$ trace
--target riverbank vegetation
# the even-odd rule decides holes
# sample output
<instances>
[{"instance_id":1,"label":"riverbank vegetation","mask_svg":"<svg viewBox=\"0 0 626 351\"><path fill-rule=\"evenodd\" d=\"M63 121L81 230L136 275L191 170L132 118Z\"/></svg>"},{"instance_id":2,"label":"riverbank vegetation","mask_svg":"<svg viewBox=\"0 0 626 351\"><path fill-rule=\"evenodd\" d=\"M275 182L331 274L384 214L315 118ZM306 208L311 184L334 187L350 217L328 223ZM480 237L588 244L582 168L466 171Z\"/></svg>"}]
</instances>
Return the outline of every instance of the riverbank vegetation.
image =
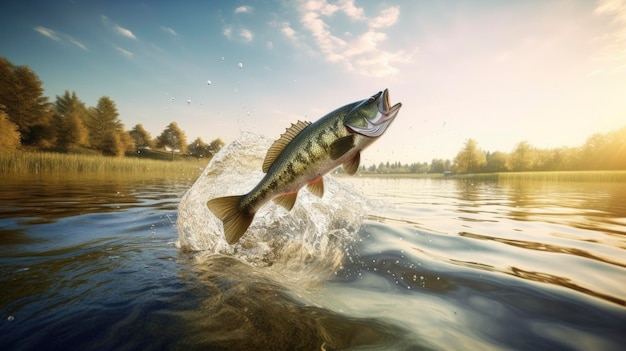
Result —
<instances>
[{"instance_id":1,"label":"riverbank vegetation","mask_svg":"<svg viewBox=\"0 0 626 351\"><path fill-rule=\"evenodd\" d=\"M225 143L218 138L207 144L200 137L188 145L185 134L174 121L166 126L160 135L154 138L147 132L141 124L137 124L130 130L125 129L114 101L109 96L102 96L94 107L89 107L73 92L67 91L52 102L43 94L43 84L35 73L27 66L15 66L4 57L0 57L0 152L4 153L19 150L32 150L70 154L79 151L90 155L97 154L105 156L122 157L153 149L169 152L170 160L175 160L177 156L186 156L204 159L212 157Z\"/></svg>"},{"instance_id":2,"label":"riverbank vegetation","mask_svg":"<svg viewBox=\"0 0 626 351\"><path fill-rule=\"evenodd\" d=\"M98 154L94 155L80 154L69 154L41 152L15 151L13 152L5 152L0 154L0 175L26 176L43 175L41 176L53 175L58 176L62 175L113 176L121 175L128 176L136 176L148 178L161 177L174 178L195 179L199 176L209 160L199 160L195 158L182 158L167 162L150 158L134 157L117 158L113 157L103 157Z\"/></svg>"},{"instance_id":3,"label":"riverbank vegetation","mask_svg":"<svg viewBox=\"0 0 626 351\"><path fill-rule=\"evenodd\" d=\"M481 181L514 182L534 181L547 182L626 182L626 171L543 171L539 172L504 172L482 173L377 173L359 173L355 176L363 177L386 178L404 178L451 179L458 179L470 181ZM342 172L334 174L337 176L348 176Z\"/></svg>"},{"instance_id":4,"label":"riverbank vegetation","mask_svg":"<svg viewBox=\"0 0 626 351\"><path fill-rule=\"evenodd\" d=\"M626 171L626 127L606 133L597 133L590 136L584 144L578 147L565 147L550 149L537 148L525 141L519 142L511 152L481 150L474 139L467 139L461 149L453 159L434 159L430 162L403 164L396 162L382 162L377 165L361 166L360 173L371 174L441 174L445 172L455 174L477 174L491 173L504 174L508 172L553 172L582 171Z\"/></svg>"},{"instance_id":5,"label":"riverbank vegetation","mask_svg":"<svg viewBox=\"0 0 626 351\"><path fill-rule=\"evenodd\" d=\"M42 82L28 66L15 66L4 57L0 57L0 174L13 173L20 174L46 172L150 172L161 168L165 174L182 168L194 169L199 164L204 164L225 145L218 137L208 144L199 138L188 144L186 136L176 122L172 122L165 127L161 134L153 138L140 123L129 130L125 129L114 101L107 96L102 96L94 107L89 107L73 92L67 91L50 103L43 93ZM584 144L578 147L565 147L550 149L538 148L522 140L510 151L487 151L480 149L478 142L471 138L466 140L454 159L434 159L429 162L415 162L408 164L397 162L382 162L377 165L361 166L360 174L401 175L434 174L440 176L444 174L471 177L475 174L492 174L488 177L505 177L506 173L551 172L541 176L551 178L571 177L560 172L577 170L582 178L586 171L626 171L626 126L618 130L591 135ZM156 162L168 161L178 163L173 165L163 165L151 164L147 159ZM100 158L103 156L129 160L122 163Z\"/></svg>"}]
</instances>

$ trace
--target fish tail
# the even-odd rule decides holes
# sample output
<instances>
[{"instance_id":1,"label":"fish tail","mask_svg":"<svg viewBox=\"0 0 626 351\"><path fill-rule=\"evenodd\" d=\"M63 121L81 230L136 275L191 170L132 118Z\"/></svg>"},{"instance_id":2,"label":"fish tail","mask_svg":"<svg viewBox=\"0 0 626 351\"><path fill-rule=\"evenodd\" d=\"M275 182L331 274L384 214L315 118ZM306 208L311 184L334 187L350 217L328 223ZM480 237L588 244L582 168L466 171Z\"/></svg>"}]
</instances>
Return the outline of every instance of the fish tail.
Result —
<instances>
[{"instance_id":1,"label":"fish tail","mask_svg":"<svg viewBox=\"0 0 626 351\"><path fill-rule=\"evenodd\" d=\"M243 196L229 196L212 199L206 203L208 207L223 223L226 241L230 244L236 243L246 231L250 225L254 217L254 213L251 214L241 210L239 205L240 201Z\"/></svg>"}]
</instances>

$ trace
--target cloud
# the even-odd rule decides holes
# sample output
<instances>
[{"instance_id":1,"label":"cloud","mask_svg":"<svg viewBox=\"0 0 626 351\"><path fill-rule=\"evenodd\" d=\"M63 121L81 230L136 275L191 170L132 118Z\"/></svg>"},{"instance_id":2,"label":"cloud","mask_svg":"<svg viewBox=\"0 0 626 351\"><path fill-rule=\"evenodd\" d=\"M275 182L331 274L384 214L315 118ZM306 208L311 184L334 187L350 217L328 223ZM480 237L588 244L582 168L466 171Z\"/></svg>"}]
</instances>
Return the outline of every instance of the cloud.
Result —
<instances>
[{"instance_id":1,"label":"cloud","mask_svg":"<svg viewBox=\"0 0 626 351\"><path fill-rule=\"evenodd\" d=\"M44 27L38 26L34 28L34 30L47 37L53 40L57 41L61 41L61 40L57 34L51 29L46 28Z\"/></svg>"},{"instance_id":2,"label":"cloud","mask_svg":"<svg viewBox=\"0 0 626 351\"><path fill-rule=\"evenodd\" d=\"M253 40L254 36L254 34L249 30L245 28L242 28L239 33L240 37L242 38L244 42L250 42Z\"/></svg>"},{"instance_id":3,"label":"cloud","mask_svg":"<svg viewBox=\"0 0 626 351\"><path fill-rule=\"evenodd\" d=\"M291 25L287 22L286 22L281 25L281 33L287 38L293 41L297 41L296 33L294 29L289 26Z\"/></svg>"},{"instance_id":4,"label":"cloud","mask_svg":"<svg viewBox=\"0 0 626 351\"><path fill-rule=\"evenodd\" d=\"M344 1L341 6L341 10L349 17L354 20L362 20L366 18L363 9L358 7L354 4L354 0L347 0L349 1Z\"/></svg>"},{"instance_id":5,"label":"cloud","mask_svg":"<svg viewBox=\"0 0 626 351\"><path fill-rule=\"evenodd\" d=\"M225 36L229 39L233 38L232 37L232 27L228 26L224 28L222 33L223 33L224 37Z\"/></svg>"},{"instance_id":6,"label":"cloud","mask_svg":"<svg viewBox=\"0 0 626 351\"><path fill-rule=\"evenodd\" d=\"M120 26L110 21L108 17L104 15L101 15L101 19L105 27L107 27L111 29L118 34L131 39L135 40L137 39L134 34L130 30Z\"/></svg>"},{"instance_id":7,"label":"cloud","mask_svg":"<svg viewBox=\"0 0 626 351\"><path fill-rule=\"evenodd\" d=\"M68 37L68 39L71 43L85 51L89 51L87 47L85 45L78 41L72 38Z\"/></svg>"},{"instance_id":8,"label":"cloud","mask_svg":"<svg viewBox=\"0 0 626 351\"><path fill-rule=\"evenodd\" d=\"M235 14L244 13L251 13L253 9L252 7L248 6L238 6L234 11Z\"/></svg>"},{"instance_id":9,"label":"cloud","mask_svg":"<svg viewBox=\"0 0 626 351\"><path fill-rule=\"evenodd\" d=\"M48 38L58 42L66 43L70 43L80 48L85 51L89 51L87 47L82 43L75 39L67 35L60 33L58 33L51 29L39 26L35 27L34 26L34 30Z\"/></svg>"},{"instance_id":10,"label":"cloud","mask_svg":"<svg viewBox=\"0 0 626 351\"><path fill-rule=\"evenodd\" d=\"M243 28L239 29L236 35L245 43L248 43L254 40L254 33L246 28ZM234 33L235 29L231 26L227 26L223 29L222 33L226 38L230 39L234 39Z\"/></svg>"},{"instance_id":11,"label":"cloud","mask_svg":"<svg viewBox=\"0 0 626 351\"><path fill-rule=\"evenodd\" d=\"M113 29L119 34L125 37L136 40L137 39L133 33L128 29L122 27L118 25L114 25Z\"/></svg>"},{"instance_id":12,"label":"cloud","mask_svg":"<svg viewBox=\"0 0 626 351\"><path fill-rule=\"evenodd\" d=\"M599 0L597 6L594 10L594 14L601 16L610 18L607 32L599 39L603 42L603 47L598 55L597 60L603 68L597 69L587 76L603 73L623 73L626 69L626 0Z\"/></svg>"},{"instance_id":13,"label":"cloud","mask_svg":"<svg viewBox=\"0 0 626 351\"><path fill-rule=\"evenodd\" d=\"M370 25L371 28L379 28L390 27L396 23L400 12L398 6L386 9L382 11L380 16L374 18Z\"/></svg>"},{"instance_id":14,"label":"cloud","mask_svg":"<svg viewBox=\"0 0 626 351\"><path fill-rule=\"evenodd\" d=\"M376 16L368 17L363 8L357 6L354 0L344 0L338 5L332 4L325 0L309 0L302 3L298 9L300 13L300 23L305 31L309 36L316 50L308 50L309 53L314 52L320 53L326 61L343 65L346 70L353 71L363 75L380 77L399 73L398 64L412 62L413 58L417 51L407 52L403 50L389 51L382 48L388 39L388 35L382 30L396 24L400 14L400 8L396 6L385 8ZM368 27L360 33L332 27L327 19L339 12L346 14L352 21L365 23ZM281 26L281 33L293 42L296 43L296 32L287 22Z\"/></svg>"},{"instance_id":15,"label":"cloud","mask_svg":"<svg viewBox=\"0 0 626 351\"><path fill-rule=\"evenodd\" d=\"M128 58L132 58L134 55L135 54L131 52L124 49L120 47L115 47L115 49L123 55L127 57Z\"/></svg>"},{"instance_id":16,"label":"cloud","mask_svg":"<svg viewBox=\"0 0 626 351\"><path fill-rule=\"evenodd\" d=\"M161 29L166 32L174 36L177 36L177 34L174 29L173 29L169 27L167 27L161 26Z\"/></svg>"},{"instance_id":17,"label":"cloud","mask_svg":"<svg viewBox=\"0 0 626 351\"><path fill-rule=\"evenodd\" d=\"M618 22L626 23L626 0L598 0L598 6L594 9L594 13L599 14L606 14L614 17L613 22Z\"/></svg>"},{"instance_id":18,"label":"cloud","mask_svg":"<svg viewBox=\"0 0 626 351\"><path fill-rule=\"evenodd\" d=\"M342 52L346 45L344 41L338 37L332 34L328 28L328 25L320 18L320 14L324 13L328 13L328 9L324 7L320 7L320 12L312 11L308 11L303 14L301 18L301 22L305 29L308 29L312 35L318 47L326 57L327 60L333 62L342 61L344 58ZM316 7L308 7L312 9Z\"/></svg>"}]
</instances>

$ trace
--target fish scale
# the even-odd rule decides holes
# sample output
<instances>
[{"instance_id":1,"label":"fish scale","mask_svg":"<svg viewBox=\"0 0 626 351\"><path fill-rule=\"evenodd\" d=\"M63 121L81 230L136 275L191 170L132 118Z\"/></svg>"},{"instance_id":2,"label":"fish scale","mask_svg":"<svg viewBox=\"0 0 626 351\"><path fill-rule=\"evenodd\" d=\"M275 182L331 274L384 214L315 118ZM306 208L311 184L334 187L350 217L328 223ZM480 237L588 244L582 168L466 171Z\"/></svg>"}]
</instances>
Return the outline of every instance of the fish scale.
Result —
<instances>
[{"instance_id":1,"label":"fish scale","mask_svg":"<svg viewBox=\"0 0 626 351\"><path fill-rule=\"evenodd\" d=\"M278 204L289 210L293 207L299 190L306 185L311 192L319 196L323 196L323 175L342 164L347 173L352 174L359 168L360 152L381 136L396 116L401 106L400 102L390 107L388 90L384 90L367 99L348 104L329 113L314 123L300 121L288 128L267 152L262 168L266 173L262 180L247 194L236 196L226 196L207 201L207 207L224 223L224 232L227 242L231 244L236 243L247 230L252 221L257 210L270 200L274 200Z\"/></svg>"}]
</instances>

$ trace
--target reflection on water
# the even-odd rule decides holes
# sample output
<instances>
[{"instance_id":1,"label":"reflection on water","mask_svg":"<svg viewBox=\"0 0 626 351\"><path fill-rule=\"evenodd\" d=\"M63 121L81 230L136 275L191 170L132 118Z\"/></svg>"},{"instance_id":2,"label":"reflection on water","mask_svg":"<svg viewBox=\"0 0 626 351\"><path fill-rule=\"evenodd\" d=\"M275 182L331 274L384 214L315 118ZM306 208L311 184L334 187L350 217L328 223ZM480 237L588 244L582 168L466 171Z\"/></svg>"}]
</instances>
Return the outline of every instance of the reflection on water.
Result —
<instances>
[{"instance_id":1,"label":"reflection on water","mask_svg":"<svg viewBox=\"0 0 626 351\"><path fill-rule=\"evenodd\" d=\"M198 279L206 283L207 297L195 312L187 315L192 337L187 340L189 346L211 349L246 350L339 350L363 347L382 349L402 349L406 347L404 339L407 331L397 326L374 319L349 317L318 306L303 303L290 295L283 284L276 280L276 276L265 269L250 266L235 258L221 255L210 255L196 261L195 269L199 274ZM411 349L424 349L413 344Z\"/></svg>"},{"instance_id":2,"label":"reflection on water","mask_svg":"<svg viewBox=\"0 0 626 351\"><path fill-rule=\"evenodd\" d=\"M342 246L338 271L321 270L319 261L339 259L335 256L298 259L299 251L281 252L281 260L256 268L233 256L183 252L175 247L179 201L191 182L142 179L4 179L0 193L0 350L66 349L139 350L181 349L240 350L273 349L277 350L352 349L401 350L427 349L620 350L626 342L624 330L626 323L626 184L524 183L467 182L451 180L343 178L336 180L365 194L372 202L354 243ZM324 203L316 198L310 205L319 206ZM297 268L286 262L292 256ZM342 218L338 210L333 221Z\"/></svg>"},{"instance_id":3,"label":"reflection on water","mask_svg":"<svg viewBox=\"0 0 626 351\"><path fill-rule=\"evenodd\" d=\"M626 287L622 282L625 277L626 226L620 224L626 222L626 183L570 183L518 182L510 183L457 181L426 179L380 179L357 178L346 180L366 193L386 199L397 207L374 219L385 222L410 218L413 227L448 235L459 235L458 243L467 242L466 250L440 252L441 258L477 268L511 274L526 279L563 286L614 302L622 306L626 305Z\"/></svg>"}]
</instances>

